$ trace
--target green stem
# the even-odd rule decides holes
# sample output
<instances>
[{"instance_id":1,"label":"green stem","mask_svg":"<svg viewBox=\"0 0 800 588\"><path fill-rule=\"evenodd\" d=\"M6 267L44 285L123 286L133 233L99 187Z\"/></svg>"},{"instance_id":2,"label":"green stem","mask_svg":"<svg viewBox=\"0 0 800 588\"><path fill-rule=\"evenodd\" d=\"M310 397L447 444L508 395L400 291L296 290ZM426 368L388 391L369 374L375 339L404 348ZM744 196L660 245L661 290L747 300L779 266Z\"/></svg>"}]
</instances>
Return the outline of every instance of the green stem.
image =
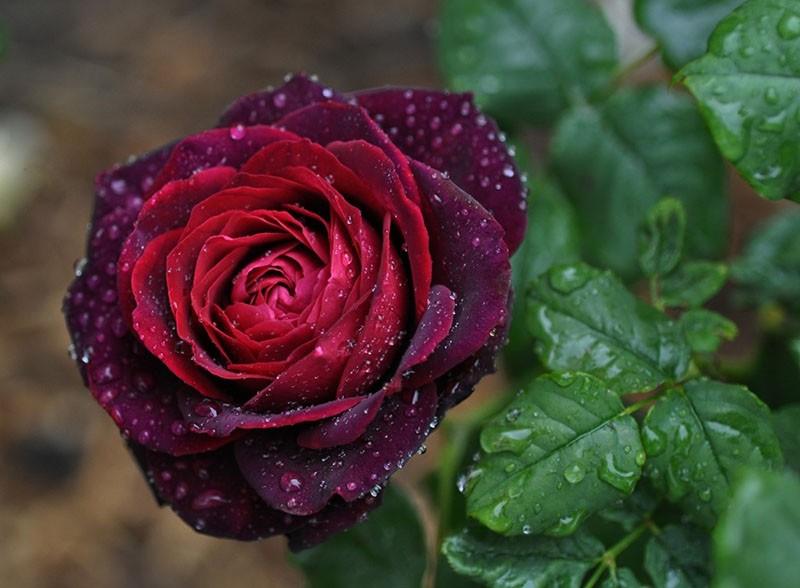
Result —
<instances>
[{"instance_id":1,"label":"green stem","mask_svg":"<svg viewBox=\"0 0 800 588\"><path fill-rule=\"evenodd\" d=\"M658 54L659 50L658 46L655 43L648 51L635 59L630 63L619 70L615 75L613 81L617 85L626 77L640 68Z\"/></svg>"},{"instance_id":2,"label":"green stem","mask_svg":"<svg viewBox=\"0 0 800 588\"><path fill-rule=\"evenodd\" d=\"M444 437L444 441L439 460L437 492L437 506L439 510L435 546L438 554L445 533L449 532L452 526L451 515L451 507L456 488L456 479L459 473L459 467L463 460L469 440L475 429L481 426L488 418L496 413L509 402L509 398L504 394L468 413L464 418L445 420L441 428Z\"/></svg>"},{"instance_id":3,"label":"green stem","mask_svg":"<svg viewBox=\"0 0 800 588\"><path fill-rule=\"evenodd\" d=\"M650 299L651 305L658 310L663 312L665 307L665 302L661 295L659 276L654 276L649 279Z\"/></svg>"},{"instance_id":4,"label":"green stem","mask_svg":"<svg viewBox=\"0 0 800 588\"><path fill-rule=\"evenodd\" d=\"M648 515L636 528L622 538L602 555L599 562L594 572L583 588L593 588L607 570L612 570L616 569L616 559L629 547L638 540L643 533L648 530L655 532L656 528L654 524L650 519Z\"/></svg>"}]
</instances>

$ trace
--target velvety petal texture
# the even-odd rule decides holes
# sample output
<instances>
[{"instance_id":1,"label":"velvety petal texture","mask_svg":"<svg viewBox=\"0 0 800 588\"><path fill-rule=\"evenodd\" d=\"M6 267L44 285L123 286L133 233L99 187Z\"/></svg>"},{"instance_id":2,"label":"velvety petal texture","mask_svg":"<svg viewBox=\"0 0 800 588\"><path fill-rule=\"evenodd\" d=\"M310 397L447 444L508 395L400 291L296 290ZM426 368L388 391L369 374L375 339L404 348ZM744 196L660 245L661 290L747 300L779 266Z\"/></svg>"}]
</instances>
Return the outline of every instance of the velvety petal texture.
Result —
<instances>
[{"instance_id":1,"label":"velvety petal texture","mask_svg":"<svg viewBox=\"0 0 800 588\"><path fill-rule=\"evenodd\" d=\"M160 501L200 532L247 541L285 533L293 550L309 547L361 520L377 505L390 476L418 451L447 408L467 397L480 377L489 372L504 341L511 293L509 257L520 243L525 227L525 187L497 125L474 108L470 96L430 90L385 89L343 95L302 74L278 86L240 98L225 111L218 127L187 137L99 175L86 258L80 261L64 305L74 356L87 386L119 428Z\"/></svg>"}]
</instances>

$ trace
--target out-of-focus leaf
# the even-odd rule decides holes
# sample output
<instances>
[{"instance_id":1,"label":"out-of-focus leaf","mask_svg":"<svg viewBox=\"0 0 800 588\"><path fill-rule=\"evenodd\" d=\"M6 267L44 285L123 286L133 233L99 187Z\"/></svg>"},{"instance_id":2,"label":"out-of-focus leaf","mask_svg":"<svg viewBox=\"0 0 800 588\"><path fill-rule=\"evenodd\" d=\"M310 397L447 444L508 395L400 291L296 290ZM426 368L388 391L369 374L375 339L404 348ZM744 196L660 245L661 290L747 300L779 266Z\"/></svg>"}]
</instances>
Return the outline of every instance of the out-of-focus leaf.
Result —
<instances>
[{"instance_id":1,"label":"out-of-focus leaf","mask_svg":"<svg viewBox=\"0 0 800 588\"><path fill-rule=\"evenodd\" d=\"M642 435L645 450L648 456L646 474L656 488L665 494L670 501L679 502L686 515L699 524L711 528L727 506L733 473L742 466L748 465L767 469L780 467L783 462L779 444L771 423L769 410L759 399L743 387L705 379L689 381L684 387L670 390L650 409L643 424Z\"/></svg>"},{"instance_id":2,"label":"out-of-focus leaf","mask_svg":"<svg viewBox=\"0 0 800 588\"><path fill-rule=\"evenodd\" d=\"M601 584L601 588L640 588L643 586L639 581L631 570L626 568L620 568L615 570L614 574L610 576Z\"/></svg>"},{"instance_id":3,"label":"out-of-focus leaf","mask_svg":"<svg viewBox=\"0 0 800 588\"><path fill-rule=\"evenodd\" d=\"M580 588L583 577L604 552L602 543L585 533L579 532L569 537L503 537L482 529L465 529L461 534L448 537L443 546L443 551L449 562L458 573L481 581L491 588L551 588L555 586L566 588Z\"/></svg>"},{"instance_id":4,"label":"out-of-focus leaf","mask_svg":"<svg viewBox=\"0 0 800 588\"><path fill-rule=\"evenodd\" d=\"M546 533L556 535L572 534L586 516L630 494L640 476L645 457L641 444L638 425L634 418L626 414L620 398L608 389L603 381L587 374L552 374L535 379L508 407L485 426L480 437L484 453L467 476L466 488L468 513L494 531L508 535Z\"/></svg>"},{"instance_id":5,"label":"out-of-focus leaf","mask_svg":"<svg viewBox=\"0 0 800 588\"><path fill-rule=\"evenodd\" d=\"M791 472L775 473L760 471L748 471L735 486L730 505L714 533L714 556L715 572L713 585L717 588L749 588L761 586L772 588L796 588L800 575L800 559L798 555L800 548L800 480Z\"/></svg>"},{"instance_id":6,"label":"out-of-focus leaf","mask_svg":"<svg viewBox=\"0 0 800 588\"><path fill-rule=\"evenodd\" d=\"M716 352L723 340L731 340L736 337L738 330L736 324L718 313L704 309L692 309L683 314L679 321L689 344L694 353L710 354Z\"/></svg>"},{"instance_id":7,"label":"out-of-focus leaf","mask_svg":"<svg viewBox=\"0 0 800 588\"><path fill-rule=\"evenodd\" d=\"M683 376L688 368L690 349L678 324L632 295L611 272L603 272L583 264L556 266L532 282L528 297L528 324L537 342L535 348L538 356L551 370L588 372L603 379L614 392L621 395L650 389Z\"/></svg>"},{"instance_id":8,"label":"out-of-focus leaf","mask_svg":"<svg viewBox=\"0 0 800 588\"><path fill-rule=\"evenodd\" d=\"M671 196L680 200L685 208L687 221L686 250L691 256L709 258L721 254L727 233L728 209L724 194L722 161L702 119L689 98L659 85L621 90L599 107L579 106L567 113L557 127L551 146L551 157L554 169L567 195L575 206L583 239L584 255L591 263L612 269L627 278L638 274L637 249L637 226L661 197Z\"/></svg>"},{"instance_id":9,"label":"out-of-focus leaf","mask_svg":"<svg viewBox=\"0 0 800 588\"><path fill-rule=\"evenodd\" d=\"M796 473L800 473L800 403L796 403L784 406L772 413L772 422L784 456L787 467L791 468Z\"/></svg>"},{"instance_id":10,"label":"out-of-focus leaf","mask_svg":"<svg viewBox=\"0 0 800 588\"><path fill-rule=\"evenodd\" d=\"M310 588L351 588L355 586L380 586L386 588L419 588L426 568L426 544L424 532L414 507L401 492L390 486L384 490L382 505L371 514L368 519L335 536L318 546L293 556L294 560L306 574Z\"/></svg>"},{"instance_id":11,"label":"out-of-focus leaf","mask_svg":"<svg viewBox=\"0 0 800 588\"><path fill-rule=\"evenodd\" d=\"M617 59L614 35L600 11L589 3L579 0L542 1L538 0L506 0L495 2L480 0L444 0L440 13L439 56L443 71L456 91L473 91L478 103L500 120L510 122L528 122L549 127L570 104L592 98L606 87L615 72Z\"/></svg>"},{"instance_id":12,"label":"out-of-focus leaf","mask_svg":"<svg viewBox=\"0 0 800 588\"><path fill-rule=\"evenodd\" d=\"M658 503L659 498L646 478L639 481L633 493L622 501L621 504L611 506L598 512L597 516L604 520L615 523L627 532L631 531L645 520Z\"/></svg>"},{"instance_id":13,"label":"out-of-focus leaf","mask_svg":"<svg viewBox=\"0 0 800 588\"><path fill-rule=\"evenodd\" d=\"M681 307L696 308L701 306L718 293L725 283L728 273L727 264L707 261L690 261L681 264L671 273L662 277L660 282L662 299L667 307Z\"/></svg>"},{"instance_id":14,"label":"out-of-focus leaf","mask_svg":"<svg viewBox=\"0 0 800 588\"><path fill-rule=\"evenodd\" d=\"M668 274L677 266L682 254L686 229L686 217L684 208L681 202L674 198L663 198L647 214L639 228L639 264L644 274L649 277Z\"/></svg>"},{"instance_id":15,"label":"out-of-focus leaf","mask_svg":"<svg viewBox=\"0 0 800 588\"><path fill-rule=\"evenodd\" d=\"M688 525L681 526L667 526L648 540L645 550L645 568L652 579L654 588L707 588L710 580L710 543L708 535L702 529Z\"/></svg>"},{"instance_id":16,"label":"out-of-focus leaf","mask_svg":"<svg viewBox=\"0 0 800 588\"><path fill-rule=\"evenodd\" d=\"M703 55L706 51L709 37L720 20L741 4L745 0L636 0L635 13L638 24L658 41L665 62L674 69L678 69L690 61Z\"/></svg>"},{"instance_id":17,"label":"out-of-focus leaf","mask_svg":"<svg viewBox=\"0 0 800 588\"><path fill-rule=\"evenodd\" d=\"M797 97L800 92L800 4L795 0L748 0L718 24L710 39L708 53L687 65L677 74L676 79L683 82L696 98L722 153L759 194L769 199L789 198L800 201L800 122Z\"/></svg>"},{"instance_id":18,"label":"out-of-focus leaf","mask_svg":"<svg viewBox=\"0 0 800 588\"><path fill-rule=\"evenodd\" d=\"M534 365L533 340L525 324L525 294L529 281L557 264L579 261L580 255L580 239L573 207L556 186L541 176L534 176L529 180L530 194L528 202L528 227L524 242L512 259L512 280L516 297L509 335L509 342L504 352L511 371L515 374L525 373Z\"/></svg>"},{"instance_id":19,"label":"out-of-focus leaf","mask_svg":"<svg viewBox=\"0 0 800 588\"><path fill-rule=\"evenodd\" d=\"M734 261L731 267L732 280L740 286L740 294L744 301L754 304L761 305L773 302L778 303L795 312L800 312L800 211L773 217L767 224L761 226L747 243L740 257Z\"/></svg>"}]
</instances>

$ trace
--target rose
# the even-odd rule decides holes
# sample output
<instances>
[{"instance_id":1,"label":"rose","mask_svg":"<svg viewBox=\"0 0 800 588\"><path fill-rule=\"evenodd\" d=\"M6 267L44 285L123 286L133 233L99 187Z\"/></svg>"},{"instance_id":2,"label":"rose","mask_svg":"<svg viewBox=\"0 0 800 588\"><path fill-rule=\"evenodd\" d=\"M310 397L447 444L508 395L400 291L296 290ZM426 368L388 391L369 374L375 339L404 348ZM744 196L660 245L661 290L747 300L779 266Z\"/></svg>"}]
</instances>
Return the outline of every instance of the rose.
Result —
<instances>
[{"instance_id":1,"label":"rose","mask_svg":"<svg viewBox=\"0 0 800 588\"><path fill-rule=\"evenodd\" d=\"M219 127L178 141L99 175L87 259L81 263L64 305L81 374L97 401L114 418L158 497L200 532L246 540L286 533L294 550L309 546L363 517L375 504L390 475L419 449L445 410L467 396L479 378L491 369L504 336L510 293L509 254L518 247L525 225L524 187L496 125L472 105L470 96L425 90L386 89L341 95L304 76L294 76L281 87L242 97L224 113Z\"/></svg>"}]
</instances>

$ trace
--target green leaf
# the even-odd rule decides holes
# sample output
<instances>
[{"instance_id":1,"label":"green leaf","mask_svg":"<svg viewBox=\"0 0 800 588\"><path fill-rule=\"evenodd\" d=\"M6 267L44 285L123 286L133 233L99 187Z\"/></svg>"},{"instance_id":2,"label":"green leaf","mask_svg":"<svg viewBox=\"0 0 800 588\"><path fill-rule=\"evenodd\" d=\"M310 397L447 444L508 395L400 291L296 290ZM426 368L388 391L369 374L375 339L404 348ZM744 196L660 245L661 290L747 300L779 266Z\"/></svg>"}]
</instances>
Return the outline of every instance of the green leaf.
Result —
<instances>
[{"instance_id":1,"label":"green leaf","mask_svg":"<svg viewBox=\"0 0 800 588\"><path fill-rule=\"evenodd\" d=\"M794 212L788 214L776 215L756 231L745 247L740 257L731 266L732 279L740 286L740 296L747 302L759 305L778 303L795 312L800 312L800 213Z\"/></svg>"},{"instance_id":2,"label":"green leaf","mask_svg":"<svg viewBox=\"0 0 800 588\"><path fill-rule=\"evenodd\" d=\"M780 408L772 413L772 422L784 456L785 457L786 465L797 473L800 473L800 403L794 403Z\"/></svg>"},{"instance_id":3,"label":"green leaf","mask_svg":"<svg viewBox=\"0 0 800 588\"><path fill-rule=\"evenodd\" d=\"M611 272L604 272L582 264L555 267L531 283L527 309L528 325L537 341L535 348L538 356L551 370L588 372L605 380L608 387L621 395L650 389L683 376L688 368L690 350L678 324L632 295Z\"/></svg>"},{"instance_id":4,"label":"green leaf","mask_svg":"<svg viewBox=\"0 0 800 588\"><path fill-rule=\"evenodd\" d=\"M694 353L708 354L716 352L723 340L731 340L735 338L738 332L737 325L725 317L715 312L704 309L692 309L683 314L679 320L691 348Z\"/></svg>"},{"instance_id":5,"label":"green leaf","mask_svg":"<svg viewBox=\"0 0 800 588\"><path fill-rule=\"evenodd\" d=\"M525 311L524 296L529 281L556 264L578 261L580 257L580 240L574 210L556 185L541 176L534 176L529 181L530 194L528 202L528 227L525 239L512 260L512 281L518 302L514 307L509 334L509 343L504 352L512 372L521 373L530 369L533 363L533 341L525 325L524 316Z\"/></svg>"},{"instance_id":6,"label":"green leaf","mask_svg":"<svg viewBox=\"0 0 800 588\"><path fill-rule=\"evenodd\" d=\"M660 283L662 299L667 307L681 307L696 308L701 306L718 293L724 285L728 275L728 266L723 263L704 261L690 261L681 264L671 273L661 278Z\"/></svg>"},{"instance_id":7,"label":"green leaf","mask_svg":"<svg viewBox=\"0 0 800 588\"><path fill-rule=\"evenodd\" d=\"M675 268L680 260L683 248L686 229L686 216L684 208L681 202L674 198L664 198L657 203L647 214L639 227L638 234L639 264L644 274L649 277L667 274Z\"/></svg>"},{"instance_id":8,"label":"green leaf","mask_svg":"<svg viewBox=\"0 0 800 588\"><path fill-rule=\"evenodd\" d=\"M800 201L800 116L797 99L800 88L800 5L794 0L749 0L720 22L710 39L708 53L684 67L675 78L685 84L696 98L722 153L759 194L769 199L791 198Z\"/></svg>"},{"instance_id":9,"label":"green leaf","mask_svg":"<svg viewBox=\"0 0 800 588\"><path fill-rule=\"evenodd\" d=\"M500 2L487 2L483 0L444 0L440 14L439 56L442 69L452 88L458 91L473 91L478 103L501 121L528 122L549 127L570 104L592 98L607 86L613 76L617 63L615 40L612 31L597 8L581 0L542 1L538 0L504 0Z\"/></svg>"},{"instance_id":10,"label":"green leaf","mask_svg":"<svg viewBox=\"0 0 800 588\"><path fill-rule=\"evenodd\" d=\"M647 518L657 505L659 498L647 479L639 480L633 493L622 501L621 503L599 511L597 515L604 520L617 524L626 532L631 532Z\"/></svg>"},{"instance_id":11,"label":"green leaf","mask_svg":"<svg viewBox=\"0 0 800 588\"><path fill-rule=\"evenodd\" d=\"M619 397L606 388L605 382L587 374L565 373L547 375L536 379L509 405L508 409L491 420L481 432L481 445L484 452L467 477L466 487L468 514L494 531L508 535L546 533L559 536L572 533L589 514L614 503L632 492L641 474L644 459L637 422L627 413Z\"/></svg>"},{"instance_id":12,"label":"green leaf","mask_svg":"<svg viewBox=\"0 0 800 588\"><path fill-rule=\"evenodd\" d=\"M689 98L660 86L621 89L600 107L579 106L565 115L557 127L550 149L554 169L567 195L575 205L583 238L584 254L591 263L613 269L627 278L638 272L636 227L659 199L668 195L677 198L685 205L687 221L686 253L699 257L714 257L722 253L727 231L728 211L723 188L723 169L722 161L701 117Z\"/></svg>"},{"instance_id":13,"label":"green leaf","mask_svg":"<svg viewBox=\"0 0 800 588\"><path fill-rule=\"evenodd\" d=\"M582 578L604 551L603 545L589 535L579 532L569 537L520 537L508 538L495 535L484 529L465 529L461 534L448 537L444 542L443 551L449 562L458 573L481 581L491 588L549 588L556 586L567 588L580 588Z\"/></svg>"},{"instance_id":14,"label":"green leaf","mask_svg":"<svg viewBox=\"0 0 800 588\"><path fill-rule=\"evenodd\" d=\"M298 564L306 574L310 588L350 588L354 586L380 586L384 588L419 588L426 568L426 544L424 532L415 509L405 496L392 485L384 489L382 505L371 514L368 519L335 536L318 546L293 556L294 562Z\"/></svg>"},{"instance_id":15,"label":"green leaf","mask_svg":"<svg viewBox=\"0 0 800 588\"><path fill-rule=\"evenodd\" d=\"M800 560L798 556L800 545L800 480L790 471L778 474L759 471L748 471L736 486L728 511L724 514L714 534L714 559L715 569L714 586L718 588L750 588L760 586L772 588L793 588L797 586L800 575Z\"/></svg>"},{"instance_id":16,"label":"green leaf","mask_svg":"<svg viewBox=\"0 0 800 588\"><path fill-rule=\"evenodd\" d=\"M710 580L710 543L708 535L699 528L688 525L664 527L648 541L645 550L645 567L653 582L654 588L707 588Z\"/></svg>"},{"instance_id":17,"label":"green leaf","mask_svg":"<svg viewBox=\"0 0 800 588\"><path fill-rule=\"evenodd\" d=\"M645 472L657 489L664 493L670 501L679 502L683 510L693 521L710 528L728 505L733 472L746 465L768 468L779 467L782 463L781 451L765 404L743 387L705 379L689 381L683 388L672 389L651 408L644 421L642 432L643 443L648 459Z\"/></svg>"},{"instance_id":18,"label":"green leaf","mask_svg":"<svg viewBox=\"0 0 800 588\"><path fill-rule=\"evenodd\" d=\"M641 588L643 585L639 581L631 570L626 568L619 568L601 584L601 588Z\"/></svg>"},{"instance_id":19,"label":"green leaf","mask_svg":"<svg viewBox=\"0 0 800 588\"><path fill-rule=\"evenodd\" d=\"M635 9L636 20L643 30L651 34L658 42L665 62L673 69L678 69L690 61L704 54L706 50L708 39L717 23L735 8L742 4L744 0L636 0Z\"/></svg>"}]
</instances>

